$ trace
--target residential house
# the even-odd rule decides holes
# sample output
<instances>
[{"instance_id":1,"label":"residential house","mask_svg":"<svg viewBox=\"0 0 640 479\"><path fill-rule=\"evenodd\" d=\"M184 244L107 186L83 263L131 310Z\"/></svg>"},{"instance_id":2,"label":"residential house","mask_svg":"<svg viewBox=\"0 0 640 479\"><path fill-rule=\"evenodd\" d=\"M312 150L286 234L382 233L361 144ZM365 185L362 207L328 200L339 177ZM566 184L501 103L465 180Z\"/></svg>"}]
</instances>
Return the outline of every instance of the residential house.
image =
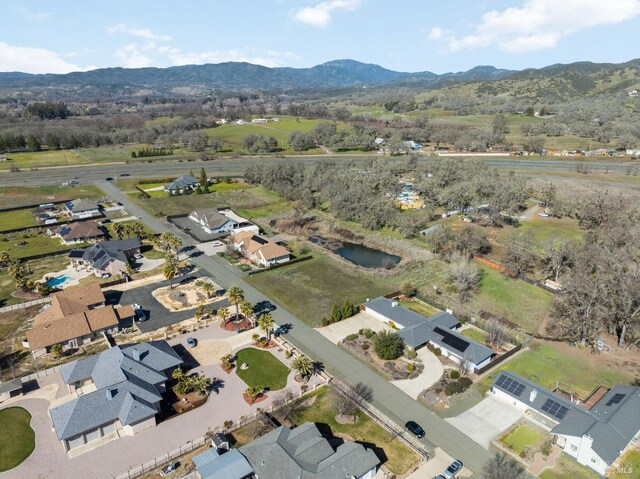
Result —
<instances>
[{"instance_id":1,"label":"residential house","mask_svg":"<svg viewBox=\"0 0 640 479\"><path fill-rule=\"evenodd\" d=\"M343 478L352 479L369 479L375 477L380 461L373 450L353 441L346 441L334 448L329 440L322 435L315 423L305 423L293 429L282 426L237 449L218 456L213 448L193 458L197 474L200 479L286 478L327 479Z\"/></svg>"},{"instance_id":2,"label":"residential house","mask_svg":"<svg viewBox=\"0 0 640 479\"><path fill-rule=\"evenodd\" d=\"M409 347L416 349L429 344L440 349L444 356L459 364L464 364L467 369L472 372L487 365L496 354L494 350L468 338L456 331L460 326L459 321L451 314L447 312L441 312L428 318L400 305L397 301L384 297L379 297L364 304L363 309L370 315L390 325Z\"/></svg>"},{"instance_id":3,"label":"residential house","mask_svg":"<svg viewBox=\"0 0 640 479\"><path fill-rule=\"evenodd\" d=\"M555 438L556 444L579 463L592 469L603 476L630 447L637 447L640 443L640 387L632 386L616 386L603 393L597 394L598 390L582 404L570 401L529 380L508 371L501 371L494 381L490 389L491 394L527 412L539 424L543 424Z\"/></svg>"},{"instance_id":4,"label":"residential house","mask_svg":"<svg viewBox=\"0 0 640 479\"><path fill-rule=\"evenodd\" d=\"M199 224L207 234L227 234L236 233L244 231L249 231L255 233L259 233L259 229L256 225L237 215L228 209L205 208L192 211L189 215L189 219Z\"/></svg>"},{"instance_id":5,"label":"residential house","mask_svg":"<svg viewBox=\"0 0 640 479\"><path fill-rule=\"evenodd\" d=\"M140 252L141 245L138 238L127 238L129 239L107 241L101 242L84 249L75 249L70 252L68 256L75 268L85 267L93 271L96 276L101 276L107 273L114 276L126 274L128 265Z\"/></svg>"},{"instance_id":6,"label":"residential house","mask_svg":"<svg viewBox=\"0 0 640 479\"><path fill-rule=\"evenodd\" d=\"M66 211L71 217L73 219L85 219L97 216L101 216L100 208L95 201L86 199L75 199L64 204Z\"/></svg>"},{"instance_id":7,"label":"residential house","mask_svg":"<svg viewBox=\"0 0 640 479\"><path fill-rule=\"evenodd\" d=\"M256 124L267 123L268 121L267 119L263 118L256 118L251 120L251 123Z\"/></svg>"},{"instance_id":8,"label":"residential house","mask_svg":"<svg viewBox=\"0 0 640 479\"><path fill-rule=\"evenodd\" d=\"M627 155L634 156L640 156L640 149L627 149L626 152Z\"/></svg>"},{"instance_id":9,"label":"residential house","mask_svg":"<svg viewBox=\"0 0 640 479\"><path fill-rule=\"evenodd\" d=\"M34 317L32 328L26 332L26 345L31 351L35 358L50 351L54 345L59 344L65 349L75 348L88 343L106 333L112 333L119 330L121 323L131 321L135 314L131 306L116 308L111 305L105 305L105 297L98 283L89 285L71 287L51 295L51 304Z\"/></svg>"},{"instance_id":10,"label":"residential house","mask_svg":"<svg viewBox=\"0 0 640 479\"><path fill-rule=\"evenodd\" d=\"M256 264L260 266L266 267L290 261L291 257L291 252L286 248L264 237L248 231L244 231L231 236L228 240L231 247Z\"/></svg>"},{"instance_id":11,"label":"residential house","mask_svg":"<svg viewBox=\"0 0 640 479\"><path fill-rule=\"evenodd\" d=\"M380 137L376 137L378 138L375 138L374 143L376 146L380 147L385 143L385 139Z\"/></svg>"},{"instance_id":12,"label":"residential house","mask_svg":"<svg viewBox=\"0 0 640 479\"><path fill-rule=\"evenodd\" d=\"M52 227L47 229L47 235L59 238L64 245L80 243L92 243L103 239L106 237L106 233L100 225L94 221L80 221Z\"/></svg>"},{"instance_id":13,"label":"residential house","mask_svg":"<svg viewBox=\"0 0 640 479\"><path fill-rule=\"evenodd\" d=\"M156 416L160 411L160 403L172 371L184 362L166 341L162 340L114 347L94 355L61 366L60 374L70 393L69 401L48 410L57 437L62 443L66 452L100 439L105 441L126 435L131 436L156 425Z\"/></svg>"},{"instance_id":14,"label":"residential house","mask_svg":"<svg viewBox=\"0 0 640 479\"><path fill-rule=\"evenodd\" d=\"M200 186L199 180L194 177L190 175L182 175L173 181L169 183L164 185L163 190L168 193L174 194L175 193L179 193L188 192Z\"/></svg>"}]
</instances>

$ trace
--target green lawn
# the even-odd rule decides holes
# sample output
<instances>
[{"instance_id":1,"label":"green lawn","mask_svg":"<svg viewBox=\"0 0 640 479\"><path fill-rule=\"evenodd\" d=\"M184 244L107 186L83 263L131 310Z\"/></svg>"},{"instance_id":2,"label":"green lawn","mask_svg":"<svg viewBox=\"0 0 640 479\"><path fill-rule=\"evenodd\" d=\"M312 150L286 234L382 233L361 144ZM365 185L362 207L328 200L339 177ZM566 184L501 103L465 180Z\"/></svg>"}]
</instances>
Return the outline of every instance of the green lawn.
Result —
<instances>
[{"instance_id":1,"label":"green lawn","mask_svg":"<svg viewBox=\"0 0 640 479\"><path fill-rule=\"evenodd\" d=\"M549 310L553 297L551 293L536 287L519 279L511 279L498 271L483 265L479 265L480 276L478 293L474 295L470 301L470 306L476 310L489 312L497 316L503 317L517 324L525 331L531 333L536 331Z\"/></svg>"},{"instance_id":2,"label":"green lawn","mask_svg":"<svg viewBox=\"0 0 640 479\"><path fill-rule=\"evenodd\" d=\"M385 466L394 474L403 474L420 459L418 455L389 433L361 411L357 412L359 419L356 425L348 425L340 424L335 421L336 412L332 405L329 391L326 387L319 390L316 401L309 407L295 412L292 419L298 424L310 422L329 425L333 434L338 433L346 434L358 442L371 444L374 450L380 459L386 458Z\"/></svg>"},{"instance_id":3,"label":"green lawn","mask_svg":"<svg viewBox=\"0 0 640 479\"><path fill-rule=\"evenodd\" d=\"M235 370L238 376L250 387L257 386L263 386L269 391L276 391L282 389L286 386L289 369L272 354L270 352L253 348L246 348L236 352L236 362L237 366ZM240 366L244 363L248 364L249 368L243 371Z\"/></svg>"},{"instance_id":4,"label":"green lawn","mask_svg":"<svg viewBox=\"0 0 640 479\"><path fill-rule=\"evenodd\" d=\"M66 255L59 255L48 258L38 260L30 261L24 266L29 268L32 272L28 277L33 280L37 280L42 279L45 274L55 273L65 268L70 263ZM18 303L26 301L23 299L11 297L11 294L16 288L14 280L9 275L7 271L0 271L0 307Z\"/></svg>"},{"instance_id":5,"label":"green lawn","mask_svg":"<svg viewBox=\"0 0 640 479\"><path fill-rule=\"evenodd\" d=\"M505 445L515 451L516 453L521 454L524 450L526 446L532 446L540 442L544 438L541 434L525 425L521 425L507 435L501 438L500 441Z\"/></svg>"},{"instance_id":6,"label":"green lawn","mask_svg":"<svg viewBox=\"0 0 640 479\"><path fill-rule=\"evenodd\" d=\"M546 240L553 239L563 239L577 241L582 241L584 237L583 232L579 229L578 220L570 218L543 218L538 215L536 215L529 220L523 221L517 231L523 231L531 234L536 242L540 243Z\"/></svg>"},{"instance_id":7,"label":"green lawn","mask_svg":"<svg viewBox=\"0 0 640 479\"><path fill-rule=\"evenodd\" d=\"M0 251L7 251L12 258L22 258L65 250L69 250L86 246L85 244L64 245L58 238L48 236L44 229L41 229L24 232L0 234Z\"/></svg>"},{"instance_id":8,"label":"green lawn","mask_svg":"<svg viewBox=\"0 0 640 479\"><path fill-rule=\"evenodd\" d=\"M34 226L38 224L35 217L30 209L23 209L11 211L0 212L0 231L4 231L14 229L30 226Z\"/></svg>"},{"instance_id":9,"label":"green lawn","mask_svg":"<svg viewBox=\"0 0 640 479\"><path fill-rule=\"evenodd\" d=\"M606 475L611 479L623 479L633 477L640 472L640 450L634 450L630 449L623 457L621 461L621 466L618 470L614 470Z\"/></svg>"},{"instance_id":10,"label":"green lawn","mask_svg":"<svg viewBox=\"0 0 640 479\"><path fill-rule=\"evenodd\" d=\"M10 407L0 411L0 440L0 473L14 468L23 462L33 451L35 447L35 433L30 425L31 419L31 415L27 410L17 407Z\"/></svg>"},{"instance_id":11,"label":"green lawn","mask_svg":"<svg viewBox=\"0 0 640 479\"><path fill-rule=\"evenodd\" d=\"M487 334L481 331L477 330L473 328L468 328L459 332L463 335L481 344L485 344L487 338Z\"/></svg>"},{"instance_id":12,"label":"green lawn","mask_svg":"<svg viewBox=\"0 0 640 479\"><path fill-rule=\"evenodd\" d=\"M542 479L598 479L600 476L590 469L577 463L577 462L563 453L559 458L554 468L543 471L539 477ZM627 475L621 475L618 479L631 479L631 476ZM615 477L610 475L607 477Z\"/></svg>"},{"instance_id":13,"label":"green lawn","mask_svg":"<svg viewBox=\"0 0 640 479\"><path fill-rule=\"evenodd\" d=\"M605 362L598 361L596 357L587 350L578 350L565 345L546 342L533 342L529 349L500 365L488 376L481 381L482 388L486 391L500 370L508 370L538 383L542 386L554 390L558 382L563 389L568 389L584 398L599 385L610 387L621 384L630 384L634 378L629 373L613 368Z\"/></svg>"},{"instance_id":14,"label":"green lawn","mask_svg":"<svg viewBox=\"0 0 640 479\"><path fill-rule=\"evenodd\" d=\"M426 317L432 316L440 312L438 309L422 301L416 300L403 300L399 302L401 305L418 313Z\"/></svg>"},{"instance_id":15,"label":"green lawn","mask_svg":"<svg viewBox=\"0 0 640 479\"><path fill-rule=\"evenodd\" d=\"M14 161L8 161L0 163L0 169L9 169L13 166L20 168L32 168L50 166L83 164L88 162L83 156L74 151L66 150L57 150L55 151L25 152L21 153L13 153L6 155Z\"/></svg>"}]
</instances>

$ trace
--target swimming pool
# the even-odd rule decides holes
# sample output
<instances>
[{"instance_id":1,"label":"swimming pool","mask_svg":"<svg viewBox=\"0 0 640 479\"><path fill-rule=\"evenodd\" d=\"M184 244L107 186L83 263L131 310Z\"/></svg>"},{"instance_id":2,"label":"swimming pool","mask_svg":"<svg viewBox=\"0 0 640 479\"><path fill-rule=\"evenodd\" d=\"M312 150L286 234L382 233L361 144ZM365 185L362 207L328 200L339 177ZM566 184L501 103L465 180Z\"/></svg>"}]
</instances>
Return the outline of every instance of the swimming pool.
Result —
<instances>
[{"instance_id":1,"label":"swimming pool","mask_svg":"<svg viewBox=\"0 0 640 479\"><path fill-rule=\"evenodd\" d=\"M57 287L65 283L66 281L69 277L68 275L61 275L61 276L54 278L51 279L46 282L47 285L53 287Z\"/></svg>"}]
</instances>

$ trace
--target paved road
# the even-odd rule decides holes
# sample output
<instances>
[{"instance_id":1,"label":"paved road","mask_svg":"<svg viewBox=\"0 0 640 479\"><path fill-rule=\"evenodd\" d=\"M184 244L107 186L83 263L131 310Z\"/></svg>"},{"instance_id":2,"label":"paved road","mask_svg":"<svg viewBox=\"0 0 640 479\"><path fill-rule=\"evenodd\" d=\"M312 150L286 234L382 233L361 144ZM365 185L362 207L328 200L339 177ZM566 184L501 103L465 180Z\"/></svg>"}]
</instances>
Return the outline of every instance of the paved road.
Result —
<instances>
[{"instance_id":1,"label":"paved road","mask_svg":"<svg viewBox=\"0 0 640 479\"><path fill-rule=\"evenodd\" d=\"M78 165L27 170L14 173L4 172L0 173L0 186L32 186L55 185L74 179L84 183L104 180L106 177L121 178L123 174L133 178L152 177L163 177L184 174L191 169L197 171L203 166L211 176L239 175L243 173L247 165L254 158L242 158L240 159L222 159L218 160L181 162L175 160L157 161L151 164L141 163L98 164ZM481 158L485 163L493 167L537 172L566 171L574 170L578 160L570 159L527 159L507 157L503 158ZM607 167L610 173L625 173L629 164L638 165L638 162L608 160L606 161L588 161L589 166L595 171L604 171ZM360 163L363 158L336 156L294 158L298 162L307 164L319 161L349 162ZM433 161L436 157L420 158L419 160L425 162ZM406 158L387 158L388 161L406 161Z\"/></svg>"},{"instance_id":2,"label":"paved road","mask_svg":"<svg viewBox=\"0 0 640 479\"><path fill-rule=\"evenodd\" d=\"M437 445L452 456L458 458L471 470L479 473L484 462L490 458L490 453L450 424L418 403L351 355L339 348L277 303L266 297L243 279L247 276L221 258L201 255L189 259L193 264L210 275L216 283L225 288L236 284L243 289L247 300L255 304L260 301L270 300L278 308L272 313L277 324L291 324L291 329L287 337L295 346L323 364L329 372L353 384L362 382L370 386L373 392L372 404L400 425L411 419L421 424L427 431L428 446ZM192 239L170 224L151 216L134 203L112 184L107 182L101 182L97 185L111 198L124 204L129 212L137 216L157 233L170 231L180 237L186 245L193 245Z\"/></svg>"}]
</instances>

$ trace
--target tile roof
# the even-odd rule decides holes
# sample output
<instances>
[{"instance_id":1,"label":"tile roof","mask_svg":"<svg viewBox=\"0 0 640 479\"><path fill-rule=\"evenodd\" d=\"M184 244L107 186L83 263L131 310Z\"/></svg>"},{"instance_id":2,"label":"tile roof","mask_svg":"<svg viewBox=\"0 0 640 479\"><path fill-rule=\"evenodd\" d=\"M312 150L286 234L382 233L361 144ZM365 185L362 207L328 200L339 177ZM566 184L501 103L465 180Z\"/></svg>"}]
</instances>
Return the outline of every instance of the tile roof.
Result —
<instances>
[{"instance_id":1,"label":"tile roof","mask_svg":"<svg viewBox=\"0 0 640 479\"><path fill-rule=\"evenodd\" d=\"M182 360L166 341L152 341L150 342L114 347L96 355L63 365L60 372L65 383L70 384L91 378L97 389L90 393L79 396L57 407L50 409L50 413L57 436L60 440L68 439L104 424L108 424L118 419L123 425L132 424L154 416L159 411L154 404L162 399L156 386L164 382L168 379L164 371L182 365Z\"/></svg>"}]
</instances>

